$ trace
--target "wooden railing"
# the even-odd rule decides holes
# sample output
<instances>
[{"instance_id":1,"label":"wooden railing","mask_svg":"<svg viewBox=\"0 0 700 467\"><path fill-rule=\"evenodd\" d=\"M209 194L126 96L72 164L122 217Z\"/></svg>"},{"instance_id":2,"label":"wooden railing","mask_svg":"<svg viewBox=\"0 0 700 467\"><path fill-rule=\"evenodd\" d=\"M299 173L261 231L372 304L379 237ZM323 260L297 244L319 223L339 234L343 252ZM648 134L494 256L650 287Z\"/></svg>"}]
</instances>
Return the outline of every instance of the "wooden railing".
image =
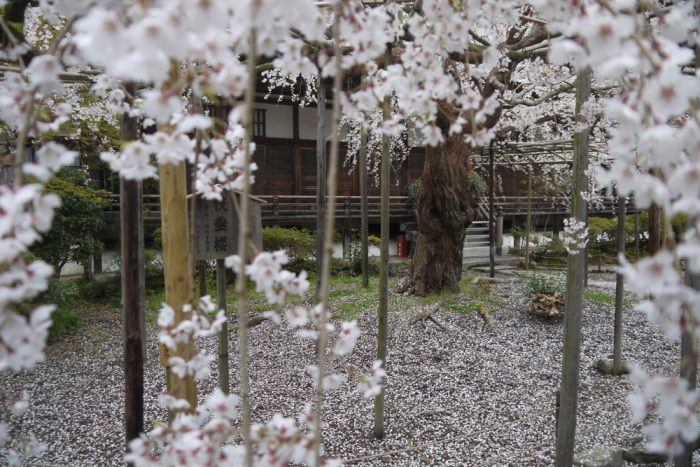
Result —
<instances>
[{"instance_id":1,"label":"wooden railing","mask_svg":"<svg viewBox=\"0 0 700 467\"><path fill-rule=\"evenodd\" d=\"M264 223L311 223L316 217L316 197L312 195L286 195L282 196L260 195L256 196L266 201L262 206L262 218ZM569 215L569 197L533 197L531 201L531 215L536 216L548 215L557 216ZM501 196L494 199L495 208L502 211L504 216L526 216L528 209L528 196ZM361 215L361 196L336 196L336 219L358 220ZM390 196L390 219L404 221L413 217L413 210L407 207L407 196ZM160 219L160 195L143 195L145 220L156 221ZM611 199L590 207L589 214L614 214L615 205ZM380 219L380 196L368 196L368 215L370 219ZM119 216L119 195L111 195L111 202L104 208L107 216ZM488 197L483 197L477 201L477 218L488 219ZM634 212L633 202L627 202L627 212Z\"/></svg>"},{"instance_id":2,"label":"wooden railing","mask_svg":"<svg viewBox=\"0 0 700 467\"><path fill-rule=\"evenodd\" d=\"M259 195L266 203L262 204L261 209L263 223L290 222L303 222L308 223L316 219L316 196L290 195L283 196ZM361 196L337 196L335 214L337 219L359 219L361 215ZM407 196L391 196L389 204L389 214L391 219L409 220L414 214L407 207ZM145 219L149 221L155 221L160 219L160 195L144 195L143 199ZM368 215L370 219L379 218L381 210L380 196L368 196ZM118 216L119 210L119 195L111 195L111 202L105 207L105 213L110 216Z\"/></svg>"},{"instance_id":3,"label":"wooden railing","mask_svg":"<svg viewBox=\"0 0 700 467\"><path fill-rule=\"evenodd\" d=\"M561 216L568 215L570 211L570 197L559 196L557 197L532 197L530 204L531 215L536 216L548 215L557 216ZM526 216L528 209L528 196L509 196L505 197L501 196L494 199L495 210L502 210L504 216L510 217L515 216ZM613 199L605 199L589 206L588 212L591 214L615 214L616 204ZM477 203L477 217L484 219L488 219L489 207L489 201L487 197L482 197ZM626 207L627 212L634 212L635 208L634 204L632 200L627 200Z\"/></svg>"}]
</instances>

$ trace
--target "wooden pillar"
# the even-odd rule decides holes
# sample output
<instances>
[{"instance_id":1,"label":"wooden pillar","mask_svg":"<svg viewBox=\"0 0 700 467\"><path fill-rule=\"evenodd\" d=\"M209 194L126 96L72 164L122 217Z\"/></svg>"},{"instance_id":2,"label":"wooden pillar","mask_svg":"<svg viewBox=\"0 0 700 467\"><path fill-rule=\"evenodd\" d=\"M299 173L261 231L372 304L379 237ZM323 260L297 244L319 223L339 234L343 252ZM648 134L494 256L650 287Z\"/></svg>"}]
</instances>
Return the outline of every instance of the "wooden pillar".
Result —
<instances>
[{"instance_id":1,"label":"wooden pillar","mask_svg":"<svg viewBox=\"0 0 700 467\"><path fill-rule=\"evenodd\" d=\"M614 325L614 339L613 362L613 373L620 376L623 372L622 361L623 318L624 282L624 275L619 271L616 276L615 314ZM618 201L618 209L617 216L618 220L617 237L617 245L618 255L625 253L625 208L626 200L624 196L619 196Z\"/></svg>"},{"instance_id":2,"label":"wooden pillar","mask_svg":"<svg viewBox=\"0 0 700 467\"><path fill-rule=\"evenodd\" d=\"M532 196L532 190L533 174L532 165L528 165L528 190L527 213L526 221L525 244L525 269L529 271L529 266L530 256L529 251L531 228Z\"/></svg>"},{"instance_id":3,"label":"wooden pillar","mask_svg":"<svg viewBox=\"0 0 700 467\"><path fill-rule=\"evenodd\" d=\"M494 141L492 140L489 147L489 250L490 272L490 277L495 279L495 245L496 241L495 236L496 236L495 229L495 213L494 192L495 188L494 165L494 160L493 147Z\"/></svg>"},{"instance_id":4,"label":"wooden pillar","mask_svg":"<svg viewBox=\"0 0 700 467\"><path fill-rule=\"evenodd\" d=\"M121 266L122 311L123 325L125 393L124 406L125 431L127 448L130 441L138 437L144 430L144 369L145 353L143 319L145 312L144 254L143 231L142 187L140 181L120 178ZM122 141L134 141L137 137L137 119L124 114L120 120L120 137ZM132 93L135 87L128 85Z\"/></svg>"},{"instance_id":5,"label":"wooden pillar","mask_svg":"<svg viewBox=\"0 0 700 467\"><path fill-rule=\"evenodd\" d=\"M321 276L320 272L323 262L324 249L323 245L326 215L326 195L327 187L325 174L327 173L326 162L326 89L323 79L319 73L318 80L317 117L316 166L317 180L316 205L317 216L316 219L316 267L317 271L316 290L316 296L319 297Z\"/></svg>"},{"instance_id":6,"label":"wooden pillar","mask_svg":"<svg viewBox=\"0 0 700 467\"><path fill-rule=\"evenodd\" d=\"M562 377L560 392L560 408L558 420L556 446L556 467L568 467L572 465L574 452L580 355L581 308L585 261L585 250L568 255L565 315L563 349ZM572 183L572 197L571 216L579 221L585 221L586 201L580 196L585 187L585 178L584 169L588 155L588 127L574 134L574 149ZM576 82L576 120L580 121L581 107L590 95L591 69L579 71Z\"/></svg>"},{"instance_id":7,"label":"wooden pillar","mask_svg":"<svg viewBox=\"0 0 700 467\"><path fill-rule=\"evenodd\" d=\"M361 237L362 271L362 288L369 288L368 239L368 186L367 163L367 131L364 127L361 131L361 143L358 161L359 169L361 201Z\"/></svg>"},{"instance_id":8,"label":"wooden pillar","mask_svg":"<svg viewBox=\"0 0 700 467\"><path fill-rule=\"evenodd\" d=\"M192 302L193 294L193 286L188 225L186 173L185 162L177 164L162 164L159 169L163 251L166 303L175 310L175 326L185 318L182 308L184 304ZM192 412L196 406L196 394L194 378L190 375L181 378L168 370L169 390L174 397L187 400ZM193 343L179 344L172 355L188 360L193 357ZM162 361L167 365L168 357L167 352L162 357Z\"/></svg>"},{"instance_id":9,"label":"wooden pillar","mask_svg":"<svg viewBox=\"0 0 700 467\"><path fill-rule=\"evenodd\" d=\"M229 361L229 348L227 324L225 321L220 332L219 331L218 348L219 376L219 385L222 391L226 394L230 394ZM216 259L216 266L217 294L217 300L218 308L223 310L227 315L226 279L226 271L225 264L223 259Z\"/></svg>"}]
</instances>

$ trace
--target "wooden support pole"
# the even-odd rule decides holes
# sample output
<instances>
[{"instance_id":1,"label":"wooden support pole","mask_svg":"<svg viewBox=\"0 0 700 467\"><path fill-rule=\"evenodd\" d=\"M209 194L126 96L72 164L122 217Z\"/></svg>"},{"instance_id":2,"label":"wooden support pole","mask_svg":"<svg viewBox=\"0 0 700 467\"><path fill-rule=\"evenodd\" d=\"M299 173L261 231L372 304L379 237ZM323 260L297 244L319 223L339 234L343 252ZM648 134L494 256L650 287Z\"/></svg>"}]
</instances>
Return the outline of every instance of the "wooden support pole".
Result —
<instances>
[{"instance_id":1,"label":"wooden support pole","mask_svg":"<svg viewBox=\"0 0 700 467\"><path fill-rule=\"evenodd\" d=\"M695 324L692 320L684 331L681 337L681 377L688 381L690 389L695 389L697 385L698 356L697 353L697 336L694 329ZM684 443L684 449L682 453L674 459L674 467L691 467L693 464L693 452L697 444L697 439L695 443ZM685 270L685 279L686 285L696 290L700 290L700 274L691 272L686 261ZM700 45L696 45L696 69L700 64ZM697 225L697 218L689 218L688 226ZM695 12L700 14L700 5L696 2Z\"/></svg>"},{"instance_id":2,"label":"wooden support pole","mask_svg":"<svg viewBox=\"0 0 700 467\"><path fill-rule=\"evenodd\" d=\"M219 385L222 391L226 394L230 394L229 359L229 348L227 324L228 323L224 322L218 337L218 351L219 373ZM227 315L226 279L226 269L223 259L216 259L217 300L218 308L223 310Z\"/></svg>"},{"instance_id":3,"label":"wooden support pole","mask_svg":"<svg viewBox=\"0 0 700 467\"><path fill-rule=\"evenodd\" d=\"M368 243L368 186L367 163L367 129L363 128L361 131L361 140L360 151L358 161L360 182L361 204L361 237L362 271L362 288L369 288L369 272Z\"/></svg>"},{"instance_id":4,"label":"wooden support pole","mask_svg":"<svg viewBox=\"0 0 700 467\"><path fill-rule=\"evenodd\" d=\"M635 204L634 219L634 223L635 235L634 239L635 255L635 262L639 261L640 253L640 243L639 220L639 213L637 208Z\"/></svg>"},{"instance_id":5,"label":"wooden support pole","mask_svg":"<svg viewBox=\"0 0 700 467\"><path fill-rule=\"evenodd\" d=\"M565 315L563 347L562 377L560 392L560 407L557 430L556 449L556 467L568 467L572 465L575 445L575 436L580 354L582 289L584 280L585 250L568 255ZM585 178L584 169L588 155L588 128L575 133L572 184L572 197L571 214L577 221L585 221L586 202L580 194L585 188ZM580 121L581 107L590 95L591 73L589 68L579 71L576 82L576 120Z\"/></svg>"},{"instance_id":6,"label":"wooden support pole","mask_svg":"<svg viewBox=\"0 0 700 467\"><path fill-rule=\"evenodd\" d=\"M528 165L528 195L527 214L526 221L525 244L525 269L529 271L529 250L531 229L532 195L532 186L533 172L532 165Z\"/></svg>"},{"instance_id":7,"label":"wooden support pole","mask_svg":"<svg viewBox=\"0 0 700 467\"><path fill-rule=\"evenodd\" d=\"M186 176L185 162L177 164L161 164L159 171L163 251L166 303L175 310L175 326L183 320L187 318L183 312L183 305L192 302L193 295L192 264L189 239ZM187 400L190 405L190 412L196 408L196 393L194 377L190 374L182 378L168 370L169 389L170 394L177 398ZM179 344L172 355L161 355L162 363L169 367L168 360L169 356L177 356L187 361L193 357L193 342L185 344Z\"/></svg>"},{"instance_id":8,"label":"wooden support pole","mask_svg":"<svg viewBox=\"0 0 700 467\"><path fill-rule=\"evenodd\" d=\"M206 279L207 261L199 261L197 270L198 274L199 297L206 296L208 293ZM194 218L190 221L194 224Z\"/></svg>"},{"instance_id":9,"label":"wooden support pole","mask_svg":"<svg viewBox=\"0 0 700 467\"><path fill-rule=\"evenodd\" d=\"M238 254L242 269L250 261L249 245L252 240L250 220L250 196L251 192L250 177L250 167L251 155L250 146L253 139L253 108L255 96L257 48L257 31L253 27L250 32L250 45L248 61L248 80L245 98L244 125L245 131L245 139L243 169L243 190L239 205ZM242 270L236 277L235 292L238 298L238 335L239 369L240 380L239 387L241 414L241 434L245 449L244 466L253 467L253 442L251 438L251 409L250 396L248 310L247 277ZM229 191L233 204L235 194Z\"/></svg>"},{"instance_id":10,"label":"wooden support pole","mask_svg":"<svg viewBox=\"0 0 700 467\"><path fill-rule=\"evenodd\" d=\"M316 161L317 184L316 199L316 268L317 272L316 287L316 297L319 297L321 277L320 273L323 262L324 248L323 248L325 224L326 220L326 202L327 180L325 174L327 173L326 162L326 88L322 77L319 73L318 78L317 113Z\"/></svg>"},{"instance_id":11,"label":"wooden support pole","mask_svg":"<svg viewBox=\"0 0 700 467\"><path fill-rule=\"evenodd\" d=\"M495 278L495 245L496 241L495 236L496 236L495 229L495 207L494 194L495 186L494 163L493 145L494 141L492 140L489 147L489 251L490 273L490 278Z\"/></svg>"},{"instance_id":12,"label":"wooden support pole","mask_svg":"<svg viewBox=\"0 0 700 467\"><path fill-rule=\"evenodd\" d=\"M652 203L650 207L648 212L649 226L649 255L652 256L658 252L661 244L660 233L659 213L659 209L656 204Z\"/></svg>"},{"instance_id":13,"label":"wooden support pole","mask_svg":"<svg viewBox=\"0 0 700 467\"><path fill-rule=\"evenodd\" d=\"M382 361L382 367L386 368L387 343L388 331L388 296L389 232L389 201L391 156L390 151L390 140L387 135L382 135L380 176L381 190L381 210L380 225L381 233L380 256L380 268L379 303L377 325L377 350L376 359ZM380 393L375 397L374 418L374 436L381 439L384 435L385 386L383 384ZM390 97L386 96L383 102L383 117L386 121L390 116ZM391 46L388 44L385 55L386 64L389 64L391 57Z\"/></svg>"},{"instance_id":14,"label":"wooden support pole","mask_svg":"<svg viewBox=\"0 0 700 467\"><path fill-rule=\"evenodd\" d=\"M122 316L123 320L125 392L124 407L125 430L127 449L130 441L138 437L144 431L144 372L145 350L144 340L145 336L144 327L145 302L143 225L142 194L141 181L120 179L121 263ZM137 119L124 114L120 120L120 137L122 141L134 141L137 137Z\"/></svg>"},{"instance_id":15,"label":"wooden support pole","mask_svg":"<svg viewBox=\"0 0 700 467\"><path fill-rule=\"evenodd\" d=\"M624 275L619 271L616 276L615 310L614 329L613 366L613 371L615 375L621 375L623 371L622 364L623 315L624 285ZM618 196L618 209L617 216L618 220L617 233L617 245L618 255L625 253L625 210L626 198L623 196Z\"/></svg>"}]
</instances>

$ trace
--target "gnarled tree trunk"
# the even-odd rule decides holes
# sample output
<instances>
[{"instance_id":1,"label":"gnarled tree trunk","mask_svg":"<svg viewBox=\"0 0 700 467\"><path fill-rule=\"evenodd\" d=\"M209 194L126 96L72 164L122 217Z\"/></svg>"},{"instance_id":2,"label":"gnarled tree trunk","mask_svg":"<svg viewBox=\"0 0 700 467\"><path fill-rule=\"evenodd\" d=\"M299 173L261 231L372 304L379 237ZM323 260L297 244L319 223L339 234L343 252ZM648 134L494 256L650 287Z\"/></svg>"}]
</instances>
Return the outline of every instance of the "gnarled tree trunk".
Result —
<instances>
[{"instance_id":1,"label":"gnarled tree trunk","mask_svg":"<svg viewBox=\"0 0 700 467\"><path fill-rule=\"evenodd\" d=\"M461 276L465 233L474 218L473 200L467 186L467 165L470 149L463 139L463 135L458 134L445 137L445 142L434 148L428 148L421 178L421 185L417 200L419 233L409 277L399 287L399 291L423 295L429 292L445 289L456 290Z\"/></svg>"}]
</instances>

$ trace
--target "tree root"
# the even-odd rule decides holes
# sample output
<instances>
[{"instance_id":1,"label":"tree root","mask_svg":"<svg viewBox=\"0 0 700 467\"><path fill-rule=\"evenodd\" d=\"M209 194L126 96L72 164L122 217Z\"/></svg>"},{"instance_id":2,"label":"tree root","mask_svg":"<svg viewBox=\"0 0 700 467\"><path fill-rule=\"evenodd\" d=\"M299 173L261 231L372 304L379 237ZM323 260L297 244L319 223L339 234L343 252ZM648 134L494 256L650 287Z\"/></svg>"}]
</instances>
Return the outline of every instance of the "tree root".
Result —
<instances>
[{"instance_id":1,"label":"tree root","mask_svg":"<svg viewBox=\"0 0 700 467\"><path fill-rule=\"evenodd\" d=\"M430 321L434 323L437 327L446 332L450 331L446 326L434 317L434 313L440 310L440 303L434 305L432 309L427 309L411 317L408 321L409 325L413 325L419 322L422 324L424 329L426 329L425 321Z\"/></svg>"}]
</instances>

